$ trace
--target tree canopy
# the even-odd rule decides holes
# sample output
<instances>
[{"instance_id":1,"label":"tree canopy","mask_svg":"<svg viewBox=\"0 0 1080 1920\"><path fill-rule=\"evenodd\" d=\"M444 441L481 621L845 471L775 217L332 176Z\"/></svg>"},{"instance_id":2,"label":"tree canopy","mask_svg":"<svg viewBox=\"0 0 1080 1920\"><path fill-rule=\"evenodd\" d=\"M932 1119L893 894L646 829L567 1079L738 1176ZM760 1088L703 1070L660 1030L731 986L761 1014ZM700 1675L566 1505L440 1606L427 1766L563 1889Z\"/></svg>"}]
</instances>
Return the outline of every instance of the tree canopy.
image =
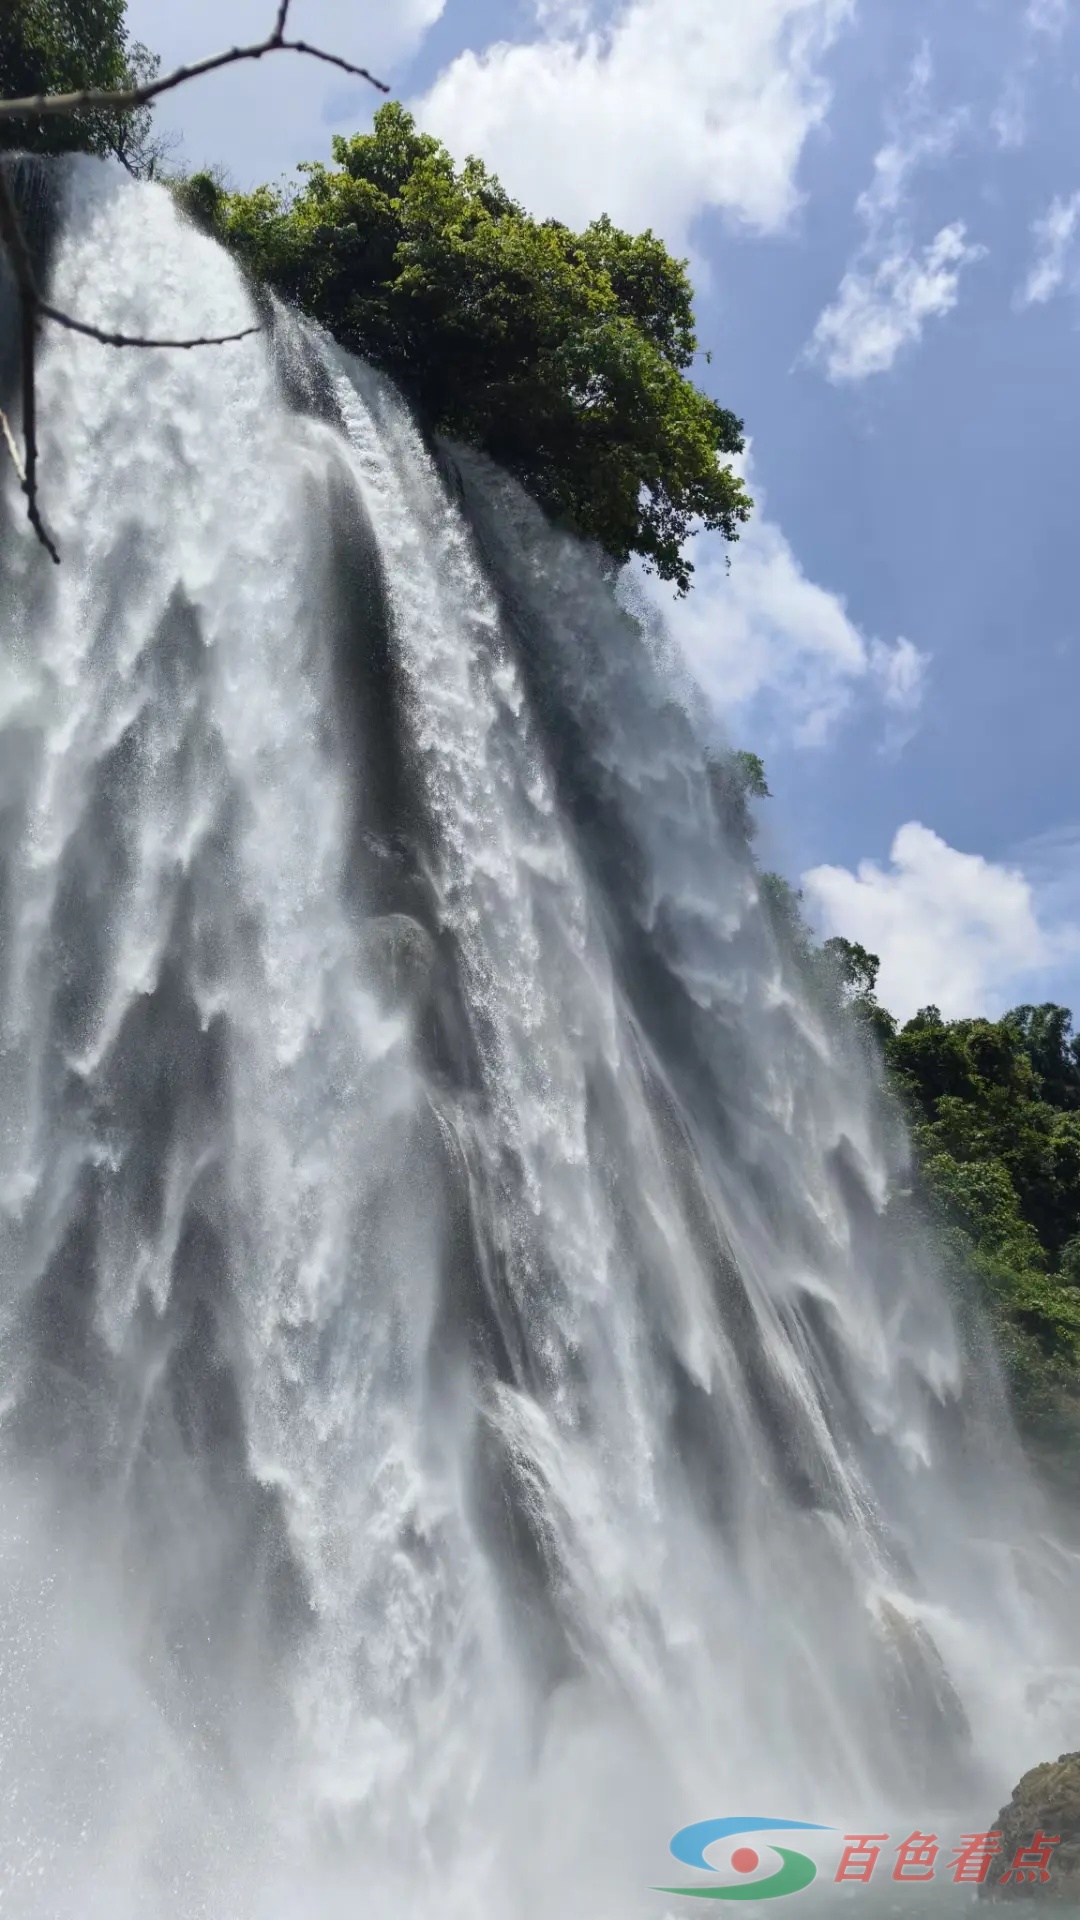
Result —
<instances>
[{"instance_id":1,"label":"tree canopy","mask_svg":"<svg viewBox=\"0 0 1080 1920\"><path fill-rule=\"evenodd\" d=\"M482 449L515 475L552 515L595 541L619 562L638 554L650 568L685 592L692 570L683 545L700 526L734 540L752 504L729 459L743 448L742 423L688 380L697 349L687 264L672 258L651 231L633 237L602 216L578 234L556 220L534 220L478 159L457 167L440 141L420 131L400 103L379 110L371 133L333 140L333 166L306 165L301 186L228 195L205 174L188 183L186 197L261 279L321 321L340 342L392 374L434 428Z\"/></svg>"},{"instance_id":2,"label":"tree canopy","mask_svg":"<svg viewBox=\"0 0 1080 1920\"><path fill-rule=\"evenodd\" d=\"M886 1043L886 1060L911 1118L923 1189L954 1253L981 1282L1008 1369L1022 1425L1059 1470L1074 1473L1080 1461L1080 1117L1076 1105L1080 1074L1068 1043L1072 1017L1066 1008L1048 1004L1015 1009L996 1022L983 1018L944 1020L936 1008L924 1008ZM1058 1034L1060 1053L1047 1046L1047 1036Z\"/></svg>"},{"instance_id":3,"label":"tree canopy","mask_svg":"<svg viewBox=\"0 0 1080 1920\"><path fill-rule=\"evenodd\" d=\"M146 81L158 71L159 61L145 46L130 39L125 22L126 0L0 0L0 97L19 98L33 94L121 88ZM122 115L89 113L23 122L0 122L0 150L16 148L47 154L74 151L116 156L135 173L151 174L165 149L151 137L151 110L145 107Z\"/></svg>"}]
</instances>

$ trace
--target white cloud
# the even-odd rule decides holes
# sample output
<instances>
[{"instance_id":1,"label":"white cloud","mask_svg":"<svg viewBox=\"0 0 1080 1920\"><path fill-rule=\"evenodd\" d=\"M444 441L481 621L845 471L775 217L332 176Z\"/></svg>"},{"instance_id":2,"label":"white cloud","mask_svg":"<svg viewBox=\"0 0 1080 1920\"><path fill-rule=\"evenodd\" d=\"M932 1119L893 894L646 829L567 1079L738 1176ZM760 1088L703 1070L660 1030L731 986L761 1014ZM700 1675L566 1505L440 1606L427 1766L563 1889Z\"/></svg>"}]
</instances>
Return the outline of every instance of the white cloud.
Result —
<instances>
[{"instance_id":1,"label":"white cloud","mask_svg":"<svg viewBox=\"0 0 1080 1920\"><path fill-rule=\"evenodd\" d=\"M762 490L751 472L749 452L738 462L756 502L754 515L730 553L730 572L720 543L702 541L695 553L694 589L685 601L665 605L666 617L688 667L713 707L728 721L736 715L760 734L777 731L805 746L823 745L859 694L880 700L893 716L905 716L907 733L921 698L928 657L903 637L892 644L865 638L848 613L843 598L807 578L780 527L766 516Z\"/></svg>"},{"instance_id":2,"label":"white cloud","mask_svg":"<svg viewBox=\"0 0 1080 1920\"><path fill-rule=\"evenodd\" d=\"M909 714L917 710L923 697L929 656L923 653L909 640L901 638L891 647L879 641L872 642L870 652L871 664L881 683L882 696L886 705L900 713Z\"/></svg>"},{"instance_id":3,"label":"white cloud","mask_svg":"<svg viewBox=\"0 0 1080 1920\"><path fill-rule=\"evenodd\" d=\"M1038 977L1080 954L1080 930L1071 922L1053 921L1048 898L1044 900L1023 870L955 849L926 826L911 821L899 829L893 841L888 868L871 861L861 861L856 872L826 864L804 874L802 882L810 907L826 931L856 940L880 956L879 994L884 1005L904 1020L924 1004L936 1004L946 1017L983 1012L998 1013L1039 986Z\"/></svg>"},{"instance_id":4,"label":"white cloud","mask_svg":"<svg viewBox=\"0 0 1080 1920\"><path fill-rule=\"evenodd\" d=\"M968 242L962 221L942 229L918 256L905 244L896 245L870 266L854 266L845 273L834 302L820 315L811 340L810 354L823 360L827 376L832 382L855 381L889 370L902 350L920 340L926 320L946 315L957 304L960 275L964 268L983 256L985 248Z\"/></svg>"},{"instance_id":5,"label":"white cloud","mask_svg":"<svg viewBox=\"0 0 1080 1920\"><path fill-rule=\"evenodd\" d=\"M603 211L634 230L650 224L672 247L683 248L696 215L713 208L764 232L780 228L797 205L797 170L807 136L825 119L830 95L821 75L822 57L855 8L852 0L626 0L603 26L591 25L586 6L539 4L535 39L463 52L442 72L416 110L421 121L457 153L476 152L493 165L508 188L534 211L581 224Z\"/></svg>"},{"instance_id":6,"label":"white cloud","mask_svg":"<svg viewBox=\"0 0 1080 1920\"><path fill-rule=\"evenodd\" d=\"M1047 51L1053 52L1055 43L1060 41L1069 22L1071 0L1030 0L1022 19L1023 45L1018 58L1007 73L1001 97L991 117L991 128L1000 146L1008 150L1021 147L1026 141L1028 130L1028 99L1032 74Z\"/></svg>"},{"instance_id":7,"label":"white cloud","mask_svg":"<svg viewBox=\"0 0 1080 1920\"><path fill-rule=\"evenodd\" d=\"M1024 78L1016 72L1008 74L1001 97L991 117L991 129L999 145L1006 150L1016 149L1023 145L1027 135L1027 90Z\"/></svg>"},{"instance_id":8,"label":"white cloud","mask_svg":"<svg viewBox=\"0 0 1080 1920\"><path fill-rule=\"evenodd\" d=\"M901 352L919 341L927 320L944 316L957 304L961 272L984 255L985 248L968 240L963 221L952 222L917 250L906 218L911 184L918 170L947 158L969 121L965 111L936 116L930 105L931 63L925 47L915 59L907 87L893 114L890 137L875 156L872 182L855 203L866 234L842 278L836 297L819 317L805 352L806 360L821 362L831 382L856 382L890 369Z\"/></svg>"},{"instance_id":9,"label":"white cloud","mask_svg":"<svg viewBox=\"0 0 1080 1920\"><path fill-rule=\"evenodd\" d=\"M1069 21L1069 0L1029 0L1024 17L1027 28L1033 33L1060 37Z\"/></svg>"},{"instance_id":10,"label":"white cloud","mask_svg":"<svg viewBox=\"0 0 1080 1920\"><path fill-rule=\"evenodd\" d=\"M1068 199L1055 197L1045 215L1033 222L1031 231L1035 245L1035 257L1019 298L1022 305L1047 302L1066 281L1069 255L1080 221L1080 189Z\"/></svg>"},{"instance_id":11,"label":"white cloud","mask_svg":"<svg viewBox=\"0 0 1080 1920\"><path fill-rule=\"evenodd\" d=\"M160 127L184 134L184 158L193 166L221 163L242 187L274 178L303 160L328 158L331 131L353 132L367 125L381 98L373 89L307 57L285 52L197 80L162 98L156 114ZM390 80L395 64L411 53L441 14L445 0L395 0L393 5L357 7L356 0L291 0L289 35L334 52ZM275 0L128 0L127 23L131 35L160 53L165 69L229 46L263 40L274 22Z\"/></svg>"},{"instance_id":12,"label":"white cloud","mask_svg":"<svg viewBox=\"0 0 1080 1920\"><path fill-rule=\"evenodd\" d=\"M958 109L947 115L935 115L930 104L932 65L928 49L924 43L913 61L907 86L892 113L891 137L875 156L873 179L856 201L856 210L873 235L879 232L886 219L902 211L912 179L921 168L949 157L967 123L967 113Z\"/></svg>"}]
</instances>

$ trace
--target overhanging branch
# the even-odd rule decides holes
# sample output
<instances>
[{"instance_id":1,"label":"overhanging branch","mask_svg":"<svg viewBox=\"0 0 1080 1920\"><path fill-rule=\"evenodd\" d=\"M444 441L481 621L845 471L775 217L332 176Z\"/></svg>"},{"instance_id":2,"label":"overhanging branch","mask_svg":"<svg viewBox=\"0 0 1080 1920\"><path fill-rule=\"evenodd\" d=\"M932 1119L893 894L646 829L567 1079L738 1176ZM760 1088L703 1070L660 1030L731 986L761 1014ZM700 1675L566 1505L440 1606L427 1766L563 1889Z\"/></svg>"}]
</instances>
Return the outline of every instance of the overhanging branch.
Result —
<instances>
[{"instance_id":1,"label":"overhanging branch","mask_svg":"<svg viewBox=\"0 0 1080 1920\"><path fill-rule=\"evenodd\" d=\"M59 553L41 518L37 496L37 448L35 370L36 333L38 321L37 296L30 255L21 228L9 181L4 170L0 167L0 235L10 260L18 294L21 374L22 428L25 456L21 465L16 459L16 467L27 502L28 519L37 537L55 563L59 564Z\"/></svg>"},{"instance_id":2,"label":"overhanging branch","mask_svg":"<svg viewBox=\"0 0 1080 1920\"><path fill-rule=\"evenodd\" d=\"M225 345L263 331L257 324L224 336L205 336L177 339L136 336L106 330L68 315L39 298L37 302L38 312L60 326L112 347L135 348L154 348L187 350L198 347Z\"/></svg>"},{"instance_id":3,"label":"overhanging branch","mask_svg":"<svg viewBox=\"0 0 1080 1920\"><path fill-rule=\"evenodd\" d=\"M27 502L28 517L35 534L55 562L59 563L58 551L42 520L38 503L35 362L38 329L42 318L113 348L187 349L228 344L262 331L257 325L227 335L172 339L126 335L75 318L45 302L37 286L31 258L7 175L0 165L0 242L10 261L18 300L21 361L22 433L26 455L22 457L6 415L0 409L0 437L9 452ZM324 62L387 93L390 89L363 67L303 41L284 38L291 0L279 0L274 28L264 40L210 56L128 88L111 90L87 89L66 94L47 94L0 100L0 122L75 117L86 112L104 112L124 116L190 81L239 62L254 60L278 51L289 51Z\"/></svg>"},{"instance_id":4,"label":"overhanging branch","mask_svg":"<svg viewBox=\"0 0 1080 1920\"><path fill-rule=\"evenodd\" d=\"M257 60L276 51L288 51L321 61L364 81L386 94L391 89L368 71L338 55L298 39L284 39L284 26L288 11L287 1L280 9L274 31L263 40L243 47L235 47L176 68L169 73L130 89L87 89L64 94L43 94L0 100L0 120L70 117L85 112L109 112L123 115L190 81L239 62Z\"/></svg>"}]
</instances>

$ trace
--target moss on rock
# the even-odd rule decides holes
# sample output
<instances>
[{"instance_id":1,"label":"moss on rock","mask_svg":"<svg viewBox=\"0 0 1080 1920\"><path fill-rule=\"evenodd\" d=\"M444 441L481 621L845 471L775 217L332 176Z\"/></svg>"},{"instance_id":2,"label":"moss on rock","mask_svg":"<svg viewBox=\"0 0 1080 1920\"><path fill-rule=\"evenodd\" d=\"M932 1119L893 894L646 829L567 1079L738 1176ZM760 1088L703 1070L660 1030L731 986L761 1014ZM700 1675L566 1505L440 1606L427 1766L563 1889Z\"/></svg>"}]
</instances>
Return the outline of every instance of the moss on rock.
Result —
<instances>
[{"instance_id":1,"label":"moss on rock","mask_svg":"<svg viewBox=\"0 0 1080 1920\"><path fill-rule=\"evenodd\" d=\"M1001 1873L1009 1869L1019 1849L1029 1848L1036 1833L1060 1839L1050 1855L1047 1880L1001 1881L1000 1873L990 1876L979 1891L991 1899L1033 1899L1080 1908L1080 1752L1073 1752L1034 1767L1022 1777L1007 1806L1001 1810L993 1827L1002 1833Z\"/></svg>"}]
</instances>

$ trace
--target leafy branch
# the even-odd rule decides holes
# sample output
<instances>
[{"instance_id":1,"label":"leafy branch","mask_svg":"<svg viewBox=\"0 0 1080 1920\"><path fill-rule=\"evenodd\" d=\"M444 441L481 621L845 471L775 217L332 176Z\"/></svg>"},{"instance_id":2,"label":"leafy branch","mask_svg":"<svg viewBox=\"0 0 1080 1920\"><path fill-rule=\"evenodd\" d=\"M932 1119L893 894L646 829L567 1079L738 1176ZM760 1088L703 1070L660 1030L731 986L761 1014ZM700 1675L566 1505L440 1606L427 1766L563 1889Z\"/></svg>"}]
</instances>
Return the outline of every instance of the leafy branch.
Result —
<instances>
[{"instance_id":1,"label":"leafy branch","mask_svg":"<svg viewBox=\"0 0 1080 1920\"><path fill-rule=\"evenodd\" d=\"M228 344L260 331L256 325L228 335L165 340L124 334L68 315L45 300L36 281L33 263L8 175L0 164L0 244L10 265L18 305L21 360L22 456L7 416L0 408L0 436L8 450L27 501L28 518L36 536L57 565L61 555L43 522L39 506L36 386L36 346L41 323L46 320L113 348L187 349ZM163 94L214 71L284 50L323 61L387 93L390 89L367 70L338 55L285 35L291 0L280 0L273 29L262 41L231 49L173 69L164 76L150 70L140 83L123 88L97 89L0 99L0 122L76 117L91 112L115 115L118 120L150 105Z\"/></svg>"}]
</instances>

